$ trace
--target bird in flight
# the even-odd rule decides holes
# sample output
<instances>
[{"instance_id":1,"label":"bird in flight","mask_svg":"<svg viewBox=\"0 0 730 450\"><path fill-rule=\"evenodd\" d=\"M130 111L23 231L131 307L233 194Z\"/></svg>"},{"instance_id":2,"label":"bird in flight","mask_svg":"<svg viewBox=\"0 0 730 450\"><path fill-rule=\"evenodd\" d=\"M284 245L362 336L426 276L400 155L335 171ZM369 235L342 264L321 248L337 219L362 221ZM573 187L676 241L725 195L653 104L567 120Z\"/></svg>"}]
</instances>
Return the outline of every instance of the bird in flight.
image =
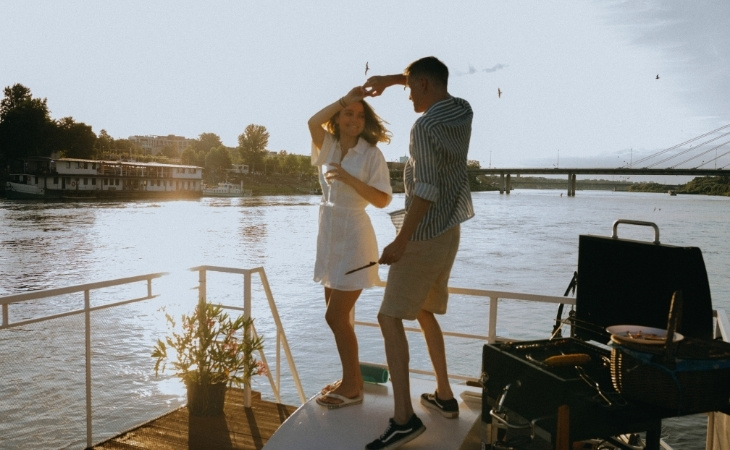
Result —
<instances>
[{"instance_id":1,"label":"bird in flight","mask_svg":"<svg viewBox=\"0 0 730 450\"><path fill-rule=\"evenodd\" d=\"M366 62L365 73L365 75L366 77L369 70L368 62Z\"/></svg>"},{"instance_id":2,"label":"bird in flight","mask_svg":"<svg viewBox=\"0 0 730 450\"><path fill-rule=\"evenodd\" d=\"M660 80L660 77L658 73L656 76L657 81L659 78Z\"/></svg>"},{"instance_id":3,"label":"bird in flight","mask_svg":"<svg viewBox=\"0 0 730 450\"><path fill-rule=\"evenodd\" d=\"M502 98L501 97L502 92L500 88L498 88L498 98Z\"/></svg>"}]
</instances>

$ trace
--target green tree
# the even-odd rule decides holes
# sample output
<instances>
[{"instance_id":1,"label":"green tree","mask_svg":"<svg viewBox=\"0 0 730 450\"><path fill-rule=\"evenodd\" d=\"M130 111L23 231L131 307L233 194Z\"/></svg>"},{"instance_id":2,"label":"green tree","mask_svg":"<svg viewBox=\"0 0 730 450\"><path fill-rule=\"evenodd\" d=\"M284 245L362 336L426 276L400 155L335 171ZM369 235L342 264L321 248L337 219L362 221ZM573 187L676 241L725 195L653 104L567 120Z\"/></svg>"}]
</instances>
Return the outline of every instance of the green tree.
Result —
<instances>
[{"instance_id":1,"label":"green tree","mask_svg":"<svg viewBox=\"0 0 730 450\"><path fill-rule=\"evenodd\" d=\"M480 186L480 182L477 177L477 174L472 173L468 173L469 184L472 191L476 191L481 189ZM467 160L467 169L480 169L480 164L478 160Z\"/></svg>"},{"instance_id":2,"label":"green tree","mask_svg":"<svg viewBox=\"0 0 730 450\"><path fill-rule=\"evenodd\" d=\"M49 156L55 149L53 142L56 127L54 122L50 117L46 99L33 98L30 89L20 84L4 88L4 97L0 104L0 158L10 159L31 156Z\"/></svg>"},{"instance_id":3,"label":"green tree","mask_svg":"<svg viewBox=\"0 0 730 450\"><path fill-rule=\"evenodd\" d=\"M219 136L213 133L201 133L198 139L193 142L194 150L198 153L203 152L204 155L208 153L211 149L220 147L223 145Z\"/></svg>"},{"instance_id":4,"label":"green tree","mask_svg":"<svg viewBox=\"0 0 730 450\"><path fill-rule=\"evenodd\" d=\"M205 163L206 177L209 182L216 183L225 180L226 176L226 170L231 167L231 158L228 150L225 146L221 146L211 149L205 158Z\"/></svg>"},{"instance_id":5,"label":"green tree","mask_svg":"<svg viewBox=\"0 0 730 450\"><path fill-rule=\"evenodd\" d=\"M299 172L299 167L300 167L298 155L290 154L284 154L282 156L284 164L283 165L283 172L287 174L295 174Z\"/></svg>"},{"instance_id":6,"label":"green tree","mask_svg":"<svg viewBox=\"0 0 730 450\"><path fill-rule=\"evenodd\" d=\"M725 196L730 196L730 177L724 176L708 176L706 177L699 177L695 178L683 186L680 192L691 194L718 195Z\"/></svg>"},{"instance_id":7,"label":"green tree","mask_svg":"<svg viewBox=\"0 0 730 450\"><path fill-rule=\"evenodd\" d=\"M128 159L143 154L143 151L141 147L135 143L127 139L116 139L113 143L112 153L118 153L122 159Z\"/></svg>"},{"instance_id":8,"label":"green tree","mask_svg":"<svg viewBox=\"0 0 730 450\"><path fill-rule=\"evenodd\" d=\"M97 138L93 132L92 127L82 123L76 123L72 117L65 117L57 122L57 133L55 141L60 151L67 157L90 159L94 157L94 148Z\"/></svg>"},{"instance_id":9,"label":"green tree","mask_svg":"<svg viewBox=\"0 0 730 450\"><path fill-rule=\"evenodd\" d=\"M113 147L114 139L109 135L105 129L102 129L97 137L95 144L95 151L99 158L104 159L109 157Z\"/></svg>"},{"instance_id":10,"label":"green tree","mask_svg":"<svg viewBox=\"0 0 730 450\"><path fill-rule=\"evenodd\" d=\"M197 152L194 146L190 145L182 152L181 157L181 163L185 165L190 165L203 167L205 164L205 153L201 152Z\"/></svg>"},{"instance_id":11,"label":"green tree","mask_svg":"<svg viewBox=\"0 0 730 450\"><path fill-rule=\"evenodd\" d=\"M169 158L177 158L179 157L177 148L173 146L169 145L166 146L161 149L161 155L166 157Z\"/></svg>"},{"instance_id":12,"label":"green tree","mask_svg":"<svg viewBox=\"0 0 730 450\"><path fill-rule=\"evenodd\" d=\"M264 172L264 161L267 151L268 141L270 136L265 127L261 125L250 124L246 128L243 134L239 135L238 140L239 144L238 148L244 163L248 165L251 171Z\"/></svg>"}]
</instances>

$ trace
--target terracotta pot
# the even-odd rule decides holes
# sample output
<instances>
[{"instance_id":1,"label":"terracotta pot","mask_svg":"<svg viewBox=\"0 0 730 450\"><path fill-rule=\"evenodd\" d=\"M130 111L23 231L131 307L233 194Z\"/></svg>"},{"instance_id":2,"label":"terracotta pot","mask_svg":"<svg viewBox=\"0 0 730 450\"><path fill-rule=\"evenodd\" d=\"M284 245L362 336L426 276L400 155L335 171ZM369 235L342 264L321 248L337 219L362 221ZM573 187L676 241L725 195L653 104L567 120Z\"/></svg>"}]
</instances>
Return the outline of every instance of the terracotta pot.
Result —
<instances>
[{"instance_id":1,"label":"terracotta pot","mask_svg":"<svg viewBox=\"0 0 730 450\"><path fill-rule=\"evenodd\" d=\"M187 406L190 414L194 416L206 416L204 417L217 416L223 414L223 410L226 388L226 384L222 383L207 385L202 385L195 383L190 383L186 382L187 392Z\"/></svg>"}]
</instances>

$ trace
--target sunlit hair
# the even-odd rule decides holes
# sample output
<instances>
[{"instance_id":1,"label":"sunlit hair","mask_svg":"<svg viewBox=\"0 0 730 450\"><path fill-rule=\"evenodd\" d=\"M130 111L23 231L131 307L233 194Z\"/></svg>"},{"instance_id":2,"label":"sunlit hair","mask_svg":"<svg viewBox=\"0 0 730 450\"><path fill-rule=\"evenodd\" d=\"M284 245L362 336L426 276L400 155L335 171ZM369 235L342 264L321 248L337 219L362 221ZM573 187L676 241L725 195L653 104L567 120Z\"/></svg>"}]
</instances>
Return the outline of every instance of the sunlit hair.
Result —
<instances>
[{"instance_id":1,"label":"sunlit hair","mask_svg":"<svg viewBox=\"0 0 730 450\"><path fill-rule=\"evenodd\" d=\"M390 143L392 134L385 127L386 122L377 115L369 104L363 100L359 101L363 106L363 110L365 118L364 128L360 136L371 145L375 145L380 142ZM329 119L326 124L327 130L334 135L338 141L340 138L340 130L337 122L340 112L338 112Z\"/></svg>"},{"instance_id":2,"label":"sunlit hair","mask_svg":"<svg viewBox=\"0 0 730 450\"><path fill-rule=\"evenodd\" d=\"M442 85L445 90L448 86L448 78L449 74L447 66L435 57L431 56L429 57L425 57L413 62L405 70L403 74L410 78L423 77L428 78Z\"/></svg>"}]
</instances>

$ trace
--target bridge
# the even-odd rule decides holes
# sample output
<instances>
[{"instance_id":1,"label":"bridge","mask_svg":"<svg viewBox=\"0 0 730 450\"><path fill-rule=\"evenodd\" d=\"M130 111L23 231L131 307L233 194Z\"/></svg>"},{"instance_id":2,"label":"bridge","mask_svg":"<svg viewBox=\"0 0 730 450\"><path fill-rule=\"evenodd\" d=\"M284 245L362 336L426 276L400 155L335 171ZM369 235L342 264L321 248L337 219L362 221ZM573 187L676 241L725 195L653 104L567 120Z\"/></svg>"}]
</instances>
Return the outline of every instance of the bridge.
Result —
<instances>
[{"instance_id":1,"label":"bridge","mask_svg":"<svg viewBox=\"0 0 730 450\"><path fill-rule=\"evenodd\" d=\"M617 168L502 168L470 169L469 174L500 175L500 193L510 193L510 178L512 174L518 175L529 174L568 175L568 196L575 196L577 175L622 175L631 176L642 175L646 176L657 175L710 176L730 176L730 151L721 148L730 144L730 123L680 143L631 162ZM693 166L690 168L681 168L687 165ZM660 165L667 168L655 168ZM712 164L715 168L707 168Z\"/></svg>"},{"instance_id":2,"label":"bridge","mask_svg":"<svg viewBox=\"0 0 730 450\"><path fill-rule=\"evenodd\" d=\"M536 175L567 175L567 196L575 196L577 175L616 175L635 176L639 175L650 176L670 175L685 176L730 176L730 169L674 168L657 169L653 168L636 168L621 167L617 168L499 168L471 169L467 171L471 174L482 175L500 175L499 193L511 193L511 175L521 175L525 174Z\"/></svg>"}]
</instances>

